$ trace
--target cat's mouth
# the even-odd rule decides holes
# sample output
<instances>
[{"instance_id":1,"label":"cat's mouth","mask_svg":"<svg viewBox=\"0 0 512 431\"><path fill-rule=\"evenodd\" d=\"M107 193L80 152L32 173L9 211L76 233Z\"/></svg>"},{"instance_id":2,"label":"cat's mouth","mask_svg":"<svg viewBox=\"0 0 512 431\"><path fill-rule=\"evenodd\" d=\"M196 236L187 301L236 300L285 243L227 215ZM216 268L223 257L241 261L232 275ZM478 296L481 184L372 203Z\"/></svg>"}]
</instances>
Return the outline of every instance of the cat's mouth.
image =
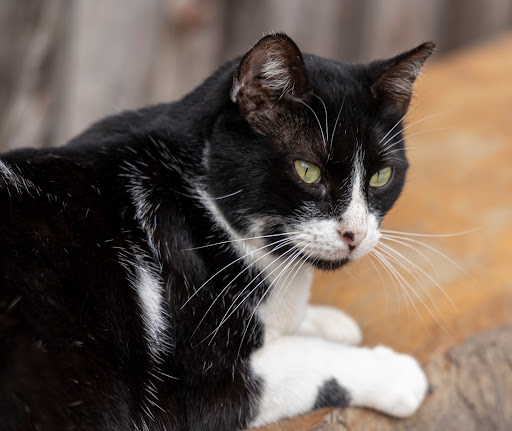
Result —
<instances>
[{"instance_id":1,"label":"cat's mouth","mask_svg":"<svg viewBox=\"0 0 512 431\"><path fill-rule=\"evenodd\" d=\"M305 223L300 226L296 227L297 234L293 238L293 246L297 251L301 258L316 268L323 270L332 270L337 269L350 262L357 260L370 252L378 243L380 236L378 221L374 216L368 216L367 229L362 232L354 232L340 231L338 223L334 220L325 220Z\"/></svg>"},{"instance_id":2,"label":"cat's mouth","mask_svg":"<svg viewBox=\"0 0 512 431\"><path fill-rule=\"evenodd\" d=\"M302 257L309 263L316 268L322 270L327 271L331 271L339 269L351 261L347 258L344 258L336 260L330 260L324 259L314 258L307 256Z\"/></svg>"}]
</instances>

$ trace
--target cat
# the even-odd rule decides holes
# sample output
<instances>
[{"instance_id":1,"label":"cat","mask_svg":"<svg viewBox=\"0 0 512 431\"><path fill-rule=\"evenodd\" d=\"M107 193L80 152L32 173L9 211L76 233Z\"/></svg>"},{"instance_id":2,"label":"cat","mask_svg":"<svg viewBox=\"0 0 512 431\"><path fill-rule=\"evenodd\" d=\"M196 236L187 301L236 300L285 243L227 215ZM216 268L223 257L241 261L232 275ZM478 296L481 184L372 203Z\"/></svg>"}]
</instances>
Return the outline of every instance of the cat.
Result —
<instances>
[{"instance_id":1,"label":"cat","mask_svg":"<svg viewBox=\"0 0 512 431\"><path fill-rule=\"evenodd\" d=\"M303 53L285 33L265 35L246 55L224 65L201 85L177 103L157 105L104 118L60 148L20 149L0 156L0 416L3 430L233 430L257 426L326 406L364 406L401 418L413 414L424 398L428 384L420 365L411 357L382 346L360 348L361 332L353 318L333 307L308 305L313 269L334 270L369 253L378 242L380 224L401 193L408 165L401 129L411 99L413 84L435 46L430 42L395 57L366 64L346 64Z\"/></svg>"}]
</instances>

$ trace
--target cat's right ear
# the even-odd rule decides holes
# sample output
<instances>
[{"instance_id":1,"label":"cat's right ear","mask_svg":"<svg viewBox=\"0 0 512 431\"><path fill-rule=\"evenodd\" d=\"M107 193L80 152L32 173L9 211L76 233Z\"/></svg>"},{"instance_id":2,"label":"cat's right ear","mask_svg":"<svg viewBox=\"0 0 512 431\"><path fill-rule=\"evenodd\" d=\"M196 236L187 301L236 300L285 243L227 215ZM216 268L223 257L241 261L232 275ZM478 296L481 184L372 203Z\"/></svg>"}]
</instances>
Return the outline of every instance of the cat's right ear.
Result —
<instances>
[{"instance_id":1,"label":"cat's right ear","mask_svg":"<svg viewBox=\"0 0 512 431\"><path fill-rule=\"evenodd\" d=\"M311 96L311 90L308 83L302 55L295 43L285 34L279 33L263 37L250 51L245 54L234 73L231 94L231 100L238 105L242 113L250 123L272 120L285 107L287 99L291 98L305 100Z\"/></svg>"},{"instance_id":2,"label":"cat's right ear","mask_svg":"<svg viewBox=\"0 0 512 431\"><path fill-rule=\"evenodd\" d=\"M401 117L406 114L412 95L413 85L417 77L418 77L425 62L435 50L435 44L431 42L426 42L411 50L388 60L375 62L370 65L370 69L373 75L373 82L371 89L373 95L379 107L385 112L397 115Z\"/></svg>"}]
</instances>

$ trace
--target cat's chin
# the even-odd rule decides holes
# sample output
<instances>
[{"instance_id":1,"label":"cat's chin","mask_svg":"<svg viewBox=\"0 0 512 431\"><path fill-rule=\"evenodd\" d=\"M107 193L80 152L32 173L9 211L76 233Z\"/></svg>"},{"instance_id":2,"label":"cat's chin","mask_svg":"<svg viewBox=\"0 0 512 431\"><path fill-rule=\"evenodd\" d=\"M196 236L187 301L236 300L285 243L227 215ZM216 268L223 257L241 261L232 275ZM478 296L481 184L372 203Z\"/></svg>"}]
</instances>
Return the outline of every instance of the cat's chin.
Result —
<instances>
[{"instance_id":1,"label":"cat's chin","mask_svg":"<svg viewBox=\"0 0 512 431\"><path fill-rule=\"evenodd\" d=\"M325 259L311 258L307 258L307 261L314 267L320 270L327 271L333 271L339 269L351 261L345 258L346 259L329 260Z\"/></svg>"}]
</instances>

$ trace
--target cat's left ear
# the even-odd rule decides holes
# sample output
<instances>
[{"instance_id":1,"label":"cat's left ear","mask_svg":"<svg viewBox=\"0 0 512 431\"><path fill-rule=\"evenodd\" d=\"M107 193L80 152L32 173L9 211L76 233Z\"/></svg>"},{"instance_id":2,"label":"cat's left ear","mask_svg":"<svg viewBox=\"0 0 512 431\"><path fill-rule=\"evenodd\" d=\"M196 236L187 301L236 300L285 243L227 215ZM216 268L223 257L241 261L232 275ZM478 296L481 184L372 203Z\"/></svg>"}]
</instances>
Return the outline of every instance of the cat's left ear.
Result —
<instances>
[{"instance_id":1,"label":"cat's left ear","mask_svg":"<svg viewBox=\"0 0 512 431\"><path fill-rule=\"evenodd\" d=\"M243 115L251 122L272 119L276 113L285 108L288 98L307 100L312 93L308 83L302 55L296 44L285 34L279 33L263 37L250 51L245 54L234 73L231 94L231 100L238 105Z\"/></svg>"},{"instance_id":2,"label":"cat's left ear","mask_svg":"<svg viewBox=\"0 0 512 431\"><path fill-rule=\"evenodd\" d=\"M389 60L375 62L370 65L370 70L372 74L373 83L371 89L373 95L380 108L385 112L401 116L405 115L411 99L413 89L413 85L421 70L425 62L435 49L435 44L431 42L426 42L411 50L395 57Z\"/></svg>"}]
</instances>

